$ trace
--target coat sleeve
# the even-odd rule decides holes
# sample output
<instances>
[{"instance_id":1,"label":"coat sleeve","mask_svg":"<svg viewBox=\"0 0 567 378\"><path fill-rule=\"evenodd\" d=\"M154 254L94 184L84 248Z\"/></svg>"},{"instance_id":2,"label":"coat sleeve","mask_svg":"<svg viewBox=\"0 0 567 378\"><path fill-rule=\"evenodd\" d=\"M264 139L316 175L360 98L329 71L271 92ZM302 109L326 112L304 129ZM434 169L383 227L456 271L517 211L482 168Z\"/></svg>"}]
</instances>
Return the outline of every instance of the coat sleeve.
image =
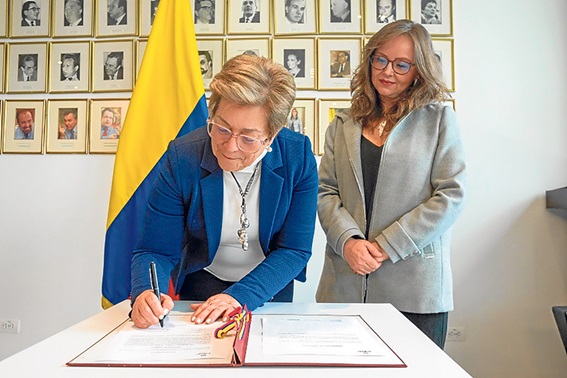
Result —
<instances>
[{"instance_id":1,"label":"coat sleeve","mask_svg":"<svg viewBox=\"0 0 567 378\"><path fill-rule=\"evenodd\" d=\"M345 146L339 146L340 143L344 143L343 138L339 143L339 133L342 133L342 119L335 117L330 124L326 132L324 150L324 154L321 160L319 171L318 214L322 228L326 235L328 245L340 256L344 258L343 251L344 245L347 240L352 237L364 239L364 233L359 227L357 223L349 211L344 208L340 194L339 181L337 175L339 170L345 172L352 171L350 166L341 166L348 163L338 158L339 150Z\"/></svg>"}]
</instances>

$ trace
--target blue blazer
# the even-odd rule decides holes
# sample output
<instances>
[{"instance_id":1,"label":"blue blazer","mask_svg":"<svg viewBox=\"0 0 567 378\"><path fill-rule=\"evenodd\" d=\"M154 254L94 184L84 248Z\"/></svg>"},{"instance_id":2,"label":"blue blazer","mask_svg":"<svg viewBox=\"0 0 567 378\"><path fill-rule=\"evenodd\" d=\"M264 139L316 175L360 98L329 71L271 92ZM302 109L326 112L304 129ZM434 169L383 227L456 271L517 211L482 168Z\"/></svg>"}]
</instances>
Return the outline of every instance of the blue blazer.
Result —
<instances>
[{"instance_id":1,"label":"blue blazer","mask_svg":"<svg viewBox=\"0 0 567 378\"><path fill-rule=\"evenodd\" d=\"M180 290L186 275L204 268L212 262L220 242L223 212L223 172L212 152L210 139L205 126L171 142L165 155L165 160L151 192L141 237L133 253L132 266L132 300L150 287L148 266L151 261L156 261L160 286L166 288L172 271L176 292ZM251 310L268 301L294 279L305 282L306 276L306 266L311 254L316 214L318 183L317 167L309 139L305 136L284 128L279 132L271 146L273 150L264 156L261 164L259 231L260 245L266 257L254 270L224 291Z\"/></svg>"}]
</instances>

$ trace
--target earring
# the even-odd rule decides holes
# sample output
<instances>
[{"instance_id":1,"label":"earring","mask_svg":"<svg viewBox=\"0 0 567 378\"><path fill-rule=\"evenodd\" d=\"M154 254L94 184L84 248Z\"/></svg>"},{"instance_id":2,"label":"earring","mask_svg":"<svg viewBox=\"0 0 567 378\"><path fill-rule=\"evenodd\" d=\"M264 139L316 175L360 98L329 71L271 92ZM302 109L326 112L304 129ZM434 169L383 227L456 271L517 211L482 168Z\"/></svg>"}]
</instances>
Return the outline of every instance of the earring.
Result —
<instances>
[{"instance_id":1,"label":"earring","mask_svg":"<svg viewBox=\"0 0 567 378\"><path fill-rule=\"evenodd\" d=\"M269 146L266 148L267 152L272 152L272 150L271 146Z\"/></svg>"}]
</instances>

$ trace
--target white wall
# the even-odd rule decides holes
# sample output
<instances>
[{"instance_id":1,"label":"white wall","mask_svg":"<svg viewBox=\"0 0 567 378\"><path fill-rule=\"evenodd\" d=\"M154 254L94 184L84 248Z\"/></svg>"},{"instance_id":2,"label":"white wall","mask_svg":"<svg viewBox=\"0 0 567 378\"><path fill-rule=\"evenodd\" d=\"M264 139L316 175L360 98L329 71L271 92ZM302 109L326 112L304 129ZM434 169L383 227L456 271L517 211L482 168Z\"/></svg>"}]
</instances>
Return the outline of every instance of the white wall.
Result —
<instances>
[{"instance_id":1,"label":"white wall","mask_svg":"<svg viewBox=\"0 0 567 378\"><path fill-rule=\"evenodd\" d=\"M447 343L446 351L474 377L563 377L567 368L567 359L551 313L551 305L567 304L567 220L545 210L545 191L567 185L567 39L567 1L551 0L536 4L529 0L471 1L454 0L456 82L456 108L462 127L469 165L468 203L455 228L453 250L456 310L449 317L450 325L466 327L466 341ZM104 233L114 156L103 155L0 155L0 318L14 318L22 320L21 334L0 334L0 360L99 311ZM313 301L321 265L324 237L318 228L307 284L297 286L297 301Z\"/></svg>"}]
</instances>

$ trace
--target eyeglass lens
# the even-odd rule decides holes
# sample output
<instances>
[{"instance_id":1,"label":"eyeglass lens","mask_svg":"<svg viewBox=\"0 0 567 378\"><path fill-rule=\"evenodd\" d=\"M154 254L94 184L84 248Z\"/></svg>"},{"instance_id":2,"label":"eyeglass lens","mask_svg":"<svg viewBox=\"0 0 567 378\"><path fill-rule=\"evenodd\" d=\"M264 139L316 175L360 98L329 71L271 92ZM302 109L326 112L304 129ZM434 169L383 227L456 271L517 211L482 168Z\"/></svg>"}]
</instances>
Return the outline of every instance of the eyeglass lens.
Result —
<instances>
[{"instance_id":1,"label":"eyeglass lens","mask_svg":"<svg viewBox=\"0 0 567 378\"><path fill-rule=\"evenodd\" d=\"M406 61L400 59L396 59L392 61L388 60L388 59L382 56L373 56L371 59L371 65L375 68L380 70L384 70L391 61L393 67L394 72L402 75L408 73L411 68L412 64Z\"/></svg>"},{"instance_id":2,"label":"eyeglass lens","mask_svg":"<svg viewBox=\"0 0 567 378\"><path fill-rule=\"evenodd\" d=\"M247 152L253 153L258 151L263 143L259 140L245 135L234 135L230 129L224 127L217 124L212 121L209 121L209 134L214 138L220 141L225 142L234 136L236 139L237 145L242 151Z\"/></svg>"}]
</instances>

